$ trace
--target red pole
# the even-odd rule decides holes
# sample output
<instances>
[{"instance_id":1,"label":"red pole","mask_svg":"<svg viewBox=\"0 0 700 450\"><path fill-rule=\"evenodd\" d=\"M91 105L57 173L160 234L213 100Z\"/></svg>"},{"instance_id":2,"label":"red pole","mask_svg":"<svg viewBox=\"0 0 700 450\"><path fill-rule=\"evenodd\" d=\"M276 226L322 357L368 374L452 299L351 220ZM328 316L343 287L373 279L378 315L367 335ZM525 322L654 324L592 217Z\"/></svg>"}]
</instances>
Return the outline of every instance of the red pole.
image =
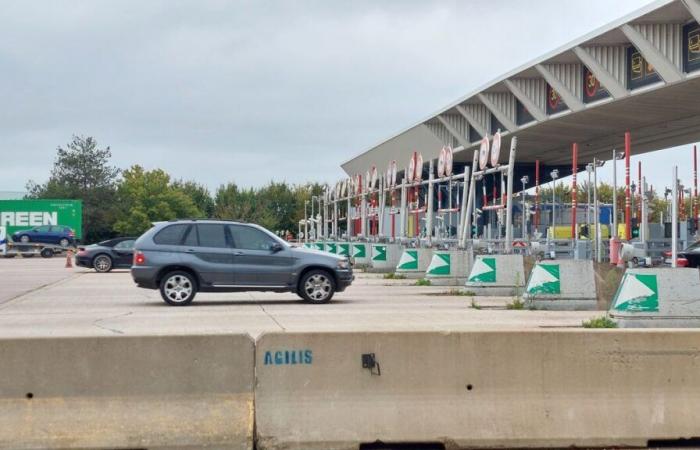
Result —
<instances>
[{"instance_id":1,"label":"red pole","mask_svg":"<svg viewBox=\"0 0 700 450\"><path fill-rule=\"evenodd\" d=\"M642 218L642 204L641 206L642 200L642 166L641 159L638 163L638 185L637 208L637 214L638 226L642 225L641 224Z\"/></svg>"},{"instance_id":2,"label":"red pole","mask_svg":"<svg viewBox=\"0 0 700 450\"><path fill-rule=\"evenodd\" d=\"M631 201L630 178L630 167L631 145L631 137L630 132L625 132L624 138L625 144L625 186L626 184L625 193L625 239L628 240L631 238Z\"/></svg>"},{"instance_id":3,"label":"red pole","mask_svg":"<svg viewBox=\"0 0 700 450\"><path fill-rule=\"evenodd\" d=\"M571 233L572 239L577 240L576 212L577 214L577 166L578 144L573 142L572 153L572 200Z\"/></svg>"},{"instance_id":4,"label":"red pole","mask_svg":"<svg viewBox=\"0 0 700 450\"><path fill-rule=\"evenodd\" d=\"M540 221L539 195L540 185L540 161L536 159L535 172L535 184L536 188L535 195L535 228L539 227Z\"/></svg>"}]
</instances>

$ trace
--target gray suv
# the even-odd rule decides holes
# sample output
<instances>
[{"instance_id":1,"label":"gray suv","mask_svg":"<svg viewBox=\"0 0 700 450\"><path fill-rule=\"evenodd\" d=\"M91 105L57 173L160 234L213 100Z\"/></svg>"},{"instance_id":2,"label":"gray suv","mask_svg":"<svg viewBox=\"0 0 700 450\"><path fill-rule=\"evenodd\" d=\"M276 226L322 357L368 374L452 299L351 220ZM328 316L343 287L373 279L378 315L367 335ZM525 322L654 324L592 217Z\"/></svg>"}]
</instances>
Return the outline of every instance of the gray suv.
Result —
<instances>
[{"instance_id":1,"label":"gray suv","mask_svg":"<svg viewBox=\"0 0 700 450\"><path fill-rule=\"evenodd\" d=\"M219 220L177 220L156 224L135 241L133 263L131 270L132 277L139 287L160 290L163 300L171 305L182 306L191 303L198 291L207 292L266 291L297 293L303 300L312 303L328 303L336 292L342 292L354 279L349 260L329 253L293 247L267 230L257 225Z\"/></svg>"}]
</instances>

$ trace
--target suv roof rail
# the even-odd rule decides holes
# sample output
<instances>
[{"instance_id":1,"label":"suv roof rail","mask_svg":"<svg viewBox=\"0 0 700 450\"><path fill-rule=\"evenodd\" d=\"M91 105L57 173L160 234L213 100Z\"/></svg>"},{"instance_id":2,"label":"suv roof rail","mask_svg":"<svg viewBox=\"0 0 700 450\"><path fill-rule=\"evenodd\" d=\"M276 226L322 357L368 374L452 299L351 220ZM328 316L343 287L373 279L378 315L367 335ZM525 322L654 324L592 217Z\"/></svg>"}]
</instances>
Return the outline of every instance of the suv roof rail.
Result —
<instances>
[{"instance_id":1,"label":"suv roof rail","mask_svg":"<svg viewBox=\"0 0 700 450\"><path fill-rule=\"evenodd\" d=\"M206 221L204 220L213 221L227 222L238 223L248 223L246 222L241 220L231 219L211 218L205 217L196 217L194 218L181 218L171 219L167 221L169 222L188 221Z\"/></svg>"}]
</instances>

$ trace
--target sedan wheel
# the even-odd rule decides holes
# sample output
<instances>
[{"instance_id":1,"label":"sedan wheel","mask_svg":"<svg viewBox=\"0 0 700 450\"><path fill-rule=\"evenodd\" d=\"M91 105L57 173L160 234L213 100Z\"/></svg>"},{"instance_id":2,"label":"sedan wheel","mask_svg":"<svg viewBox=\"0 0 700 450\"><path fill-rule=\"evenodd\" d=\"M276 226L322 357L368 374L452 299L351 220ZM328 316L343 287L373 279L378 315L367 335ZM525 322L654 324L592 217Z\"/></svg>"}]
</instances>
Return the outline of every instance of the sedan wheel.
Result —
<instances>
[{"instance_id":1,"label":"sedan wheel","mask_svg":"<svg viewBox=\"0 0 700 450\"><path fill-rule=\"evenodd\" d=\"M70 243L68 239L64 238L63 238L59 241L59 245L62 247L68 247L69 243Z\"/></svg>"},{"instance_id":2,"label":"sedan wheel","mask_svg":"<svg viewBox=\"0 0 700 450\"><path fill-rule=\"evenodd\" d=\"M22 235L20 238L20 242L25 243L31 242L30 241L30 239L28 235Z\"/></svg>"},{"instance_id":3,"label":"sedan wheel","mask_svg":"<svg viewBox=\"0 0 700 450\"><path fill-rule=\"evenodd\" d=\"M95 270L100 273L104 273L109 272L112 268L112 261L110 257L106 255L99 255L94 259L93 265Z\"/></svg>"},{"instance_id":4,"label":"sedan wheel","mask_svg":"<svg viewBox=\"0 0 700 450\"><path fill-rule=\"evenodd\" d=\"M300 294L302 298L308 302L315 303L325 303L330 301L335 291L334 281L327 272L320 270L313 270L304 276L301 285L301 290Z\"/></svg>"}]
</instances>

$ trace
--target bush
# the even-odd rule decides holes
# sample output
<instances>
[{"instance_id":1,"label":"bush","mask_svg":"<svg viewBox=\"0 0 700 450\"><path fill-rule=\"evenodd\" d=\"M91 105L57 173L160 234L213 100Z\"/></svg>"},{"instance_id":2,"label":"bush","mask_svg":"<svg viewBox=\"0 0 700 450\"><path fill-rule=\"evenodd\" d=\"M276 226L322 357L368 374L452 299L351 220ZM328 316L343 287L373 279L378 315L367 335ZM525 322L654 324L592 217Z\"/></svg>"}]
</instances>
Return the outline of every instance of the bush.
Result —
<instances>
[{"instance_id":1,"label":"bush","mask_svg":"<svg viewBox=\"0 0 700 450\"><path fill-rule=\"evenodd\" d=\"M427 279L418 279L415 284L415 286L431 286L431 281Z\"/></svg>"}]
</instances>

